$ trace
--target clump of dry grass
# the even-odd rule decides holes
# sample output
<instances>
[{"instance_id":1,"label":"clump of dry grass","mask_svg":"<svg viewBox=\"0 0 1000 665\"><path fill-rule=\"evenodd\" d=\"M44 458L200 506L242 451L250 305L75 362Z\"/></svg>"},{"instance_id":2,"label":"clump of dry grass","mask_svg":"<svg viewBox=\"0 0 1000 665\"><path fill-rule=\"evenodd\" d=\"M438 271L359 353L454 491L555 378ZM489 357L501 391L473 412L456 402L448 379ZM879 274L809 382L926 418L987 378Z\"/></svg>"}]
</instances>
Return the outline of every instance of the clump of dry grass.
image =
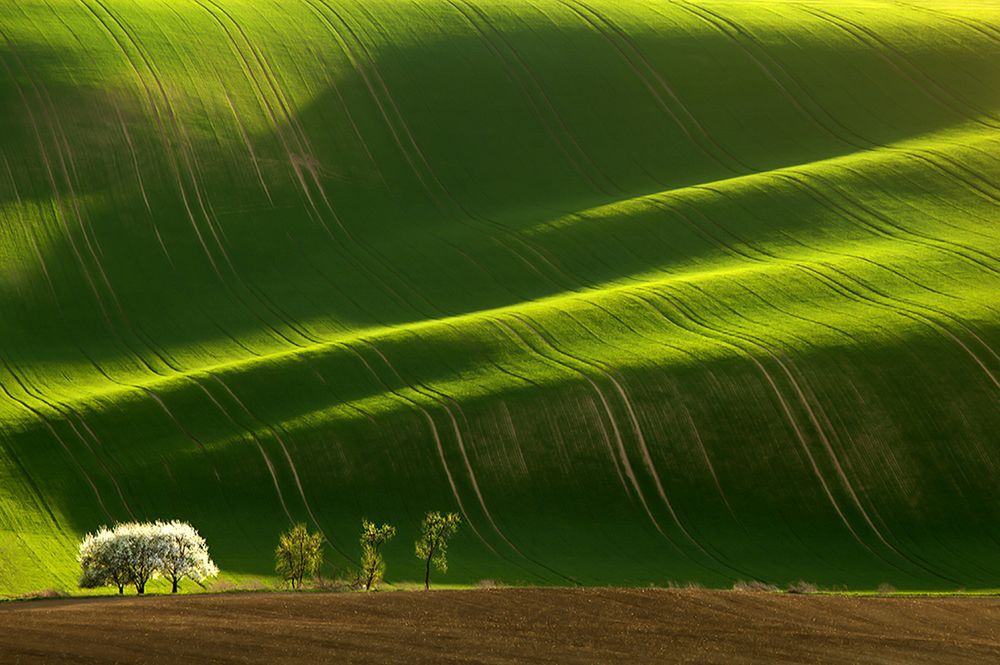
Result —
<instances>
[{"instance_id":1,"label":"clump of dry grass","mask_svg":"<svg viewBox=\"0 0 1000 665\"><path fill-rule=\"evenodd\" d=\"M788 585L786 592L792 594L810 594L818 592L818 588L815 584L800 580L798 582L794 582Z\"/></svg>"},{"instance_id":2,"label":"clump of dry grass","mask_svg":"<svg viewBox=\"0 0 1000 665\"><path fill-rule=\"evenodd\" d=\"M734 583L732 591L751 593L774 593L780 591L778 587L772 584L756 580L747 581L739 580Z\"/></svg>"},{"instance_id":3,"label":"clump of dry grass","mask_svg":"<svg viewBox=\"0 0 1000 665\"><path fill-rule=\"evenodd\" d=\"M890 584L884 582L879 585L877 589L878 594L883 595L890 595L896 593L896 588Z\"/></svg>"},{"instance_id":4,"label":"clump of dry grass","mask_svg":"<svg viewBox=\"0 0 1000 665\"><path fill-rule=\"evenodd\" d=\"M66 591L50 588L28 592L20 595L19 598L26 600L43 599L62 598L66 598L70 596Z\"/></svg>"},{"instance_id":5,"label":"clump of dry grass","mask_svg":"<svg viewBox=\"0 0 1000 665\"><path fill-rule=\"evenodd\" d=\"M231 581L224 579L216 579L206 586L206 590L211 593L223 593L233 591L237 588Z\"/></svg>"},{"instance_id":6,"label":"clump of dry grass","mask_svg":"<svg viewBox=\"0 0 1000 665\"><path fill-rule=\"evenodd\" d=\"M505 587L506 585L501 582L491 579L481 579L476 583L476 587L480 589L496 589Z\"/></svg>"}]
</instances>

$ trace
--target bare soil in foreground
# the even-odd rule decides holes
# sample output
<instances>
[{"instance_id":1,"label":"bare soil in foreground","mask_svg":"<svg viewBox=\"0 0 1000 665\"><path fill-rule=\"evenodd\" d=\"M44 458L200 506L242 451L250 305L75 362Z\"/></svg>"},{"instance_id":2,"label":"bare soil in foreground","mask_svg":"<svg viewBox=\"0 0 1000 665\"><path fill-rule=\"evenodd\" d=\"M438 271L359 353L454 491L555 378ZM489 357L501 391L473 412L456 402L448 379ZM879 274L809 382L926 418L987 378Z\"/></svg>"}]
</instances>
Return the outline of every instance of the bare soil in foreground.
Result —
<instances>
[{"instance_id":1,"label":"bare soil in foreground","mask_svg":"<svg viewBox=\"0 0 1000 665\"><path fill-rule=\"evenodd\" d=\"M298 593L258 593L134 598L48 600L0 604L0 663L78 662L223 663L614 663L1000 663L1000 598L862 598L691 590L621 589L517 589L360 594Z\"/></svg>"}]
</instances>

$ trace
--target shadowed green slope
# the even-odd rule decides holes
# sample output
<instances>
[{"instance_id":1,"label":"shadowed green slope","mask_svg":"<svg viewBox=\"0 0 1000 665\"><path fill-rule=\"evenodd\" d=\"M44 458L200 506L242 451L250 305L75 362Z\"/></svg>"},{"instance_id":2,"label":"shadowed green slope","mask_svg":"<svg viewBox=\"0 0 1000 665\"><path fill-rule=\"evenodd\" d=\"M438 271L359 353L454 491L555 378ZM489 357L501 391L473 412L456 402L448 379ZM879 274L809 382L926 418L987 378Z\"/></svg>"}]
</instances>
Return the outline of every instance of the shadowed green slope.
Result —
<instances>
[{"instance_id":1,"label":"shadowed green slope","mask_svg":"<svg viewBox=\"0 0 1000 665\"><path fill-rule=\"evenodd\" d=\"M457 509L467 524L455 542L449 581L646 584L686 579L719 586L740 579L931 588L1000 586L997 480L1000 450L1000 5L935 3L500 1L26 0L0 18L0 593L75 585L75 541L101 523L134 518L183 518L198 525L227 574L269 575L275 535L291 521L306 521L325 532L337 569L357 558L356 533L363 516L395 523L400 535L387 552L391 579L416 579L421 572L409 546L423 510Z\"/></svg>"}]
</instances>

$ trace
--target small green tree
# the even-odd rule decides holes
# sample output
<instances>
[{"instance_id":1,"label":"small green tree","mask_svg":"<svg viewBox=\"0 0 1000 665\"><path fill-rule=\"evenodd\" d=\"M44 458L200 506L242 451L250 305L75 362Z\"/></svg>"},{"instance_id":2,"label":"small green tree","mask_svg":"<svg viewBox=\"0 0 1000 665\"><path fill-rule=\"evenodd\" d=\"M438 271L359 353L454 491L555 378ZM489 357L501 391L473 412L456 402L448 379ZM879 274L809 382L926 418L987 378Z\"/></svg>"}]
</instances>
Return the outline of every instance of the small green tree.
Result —
<instances>
[{"instance_id":1,"label":"small green tree","mask_svg":"<svg viewBox=\"0 0 1000 665\"><path fill-rule=\"evenodd\" d=\"M396 528L386 523L378 526L366 519L362 519L362 531L360 541L362 549L361 568L361 579L367 591L383 579L385 564L381 552L381 546L393 538L396 533Z\"/></svg>"},{"instance_id":2,"label":"small green tree","mask_svg":"<svg viewBox=\"0 0 1000 665\"><path fill-rule=\"evenodd\" d=\"M447 573L447 551L448 541L456 532L460 524L460 517L455 513L442 514L436 511L427 513L422 523L420 539L415 543L416 556L425 562L425 590L429 589L430 568L432 563L442 573Z\"/></svg>"},{"instance_id":3,"label":"small green tree","mask_svg":"<svg viewBox=\"0 0 1000 665\"><path fill-rule=\"evenodd\" d=\"M294 589L301 588L303 580L307 575L312 576L317 573L323 561L322 538L319 533L309 533L308 529L305 524L299 523L281 536L275 552L276 559L275 570Z\"/></svg>"}]
</instances>

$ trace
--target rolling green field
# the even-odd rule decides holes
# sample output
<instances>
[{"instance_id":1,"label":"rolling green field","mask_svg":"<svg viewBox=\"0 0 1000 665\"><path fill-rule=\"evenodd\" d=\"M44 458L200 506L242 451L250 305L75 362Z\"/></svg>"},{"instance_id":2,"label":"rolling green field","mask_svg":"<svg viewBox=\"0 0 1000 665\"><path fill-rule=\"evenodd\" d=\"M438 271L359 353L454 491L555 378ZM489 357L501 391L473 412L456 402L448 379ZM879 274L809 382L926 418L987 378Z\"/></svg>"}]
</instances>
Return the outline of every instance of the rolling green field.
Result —
<instances>
[{"instance_id":1,"label":"rolling green field","mask_svg":"<svg viewBox=\"0 0 1000 665\"><path fill-rule=\"evenodd\" d=\"M997 588L1000 578L1000 5L995 2L488 0L19 0L0 8L0 595L75 586L77 539L105 522L178 517L199 527L223 572L237 579L270 576L277 533L298 520L319 528L330 542L328 575L355 562L361 517L391 521L400 531L386 551L390 581L423 577L411 545L424 510L455 510L465 516L445 582L467 584L483 578L526 584L731 584L739 578L870 589L885 581L901 589Z\"/></svg>"}]
</instances>

